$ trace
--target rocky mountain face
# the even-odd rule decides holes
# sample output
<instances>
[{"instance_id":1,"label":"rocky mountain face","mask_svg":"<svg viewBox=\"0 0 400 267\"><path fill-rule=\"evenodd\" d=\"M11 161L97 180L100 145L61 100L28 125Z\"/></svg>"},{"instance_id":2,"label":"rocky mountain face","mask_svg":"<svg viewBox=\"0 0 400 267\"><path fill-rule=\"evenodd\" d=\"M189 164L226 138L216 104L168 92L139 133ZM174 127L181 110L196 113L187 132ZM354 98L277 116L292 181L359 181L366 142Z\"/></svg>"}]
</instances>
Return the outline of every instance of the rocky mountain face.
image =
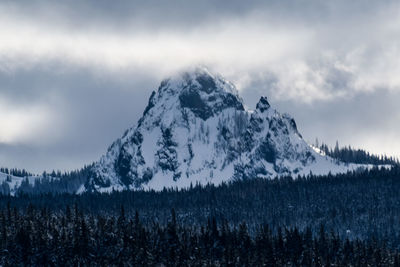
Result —
<instances>
[{"instance_id":1,"label":"rocky mountain face","mask_svg":"<svg viewBox=\"0 0 400 267\"><path fill-rule=\"evenodd\" d=\"M136 125L128 130L110 146L106 154L93 165L92 176L79 191L103 191L129 189L152 189L159 190L165 187L189 187L190 185L212 183L217 184L234 179L250 179L256 177L269 178L282 175L317 174L344 172L358 166L341 164L318 153L304 141L297 129L294 119L286 114L281 114L271 107L266 97L261 97L254 111L246 110L234 85L218 75L211 73L206 69L198 67L162 81L157 91L153 92L141 118Z\"/></svg>"}]
</instances>

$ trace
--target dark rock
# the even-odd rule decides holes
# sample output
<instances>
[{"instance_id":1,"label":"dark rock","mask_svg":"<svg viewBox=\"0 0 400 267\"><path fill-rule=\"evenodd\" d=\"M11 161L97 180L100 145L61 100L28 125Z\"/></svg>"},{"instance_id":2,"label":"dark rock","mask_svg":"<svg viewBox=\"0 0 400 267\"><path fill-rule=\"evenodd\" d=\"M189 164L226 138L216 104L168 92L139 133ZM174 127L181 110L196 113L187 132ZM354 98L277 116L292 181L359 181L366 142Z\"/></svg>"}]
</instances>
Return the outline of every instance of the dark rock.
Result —
<instances>
[{"instance_id":1,"label":"dark rock","mask_svg":"<svg viewBox=\"0 0 400 267\"><path fill-rule=\"evenodd\" d=\"M115 167L116 172L120 178L121 181L124 185L129 186L133 181L132 176L131 178L129 174L131 165L132 155L130 154L126 151L124 146L122 146L122 147L114 167Z\"/></svg>"},{"instance_id":2,"label":"dark rock","mask_svg":"<svg viewBox=\"0 0 400 267\"><path fill-rule=\"evenodd\" d=\"M260 111L260 112L264 112L264 111L269 109L270 107L270 105L267 99L267 97L263 97L265 96L261 97L259 101L256 106L256 109Z\"/></svg>"},{"instance_id":3,"label":"dark rock","mask_svg":"<svg viewBox=\"0 0 400 267\"><path fill-rule=\"evenodd\" d=\"M222 96L223 101L224 105L224 108L228 108L230 107L234 108L238 110L244 111L244 108L242 102L235 96L231 94L227 94L224 96Z\"/></svg>"},{"instance_id":4,"label":"dark rock","mask_svg":"<svg viewBox=\"0 0 400 267\"><path fill-rule=\"evenodd\" d=\"M139 131L135 131L135 132L132 137L131 141L136 145L140 145L143 141L143 136Z\"/></svg>"},{"instance_id":5,"label":"dark rock","mask_svg":"<svg viewBox=\"0 0 400 267\"><path fill-rule=\"evenodd\" d=\"M146 169L143 174L142 178L142 182L145 183L149 182L152 178L153 176L153 172L150 168L146 168Z\"/></svg>"},{"instance_id":6,"label":"dark rock","mask_svg":"<svg viewBox=\"0 0 400 267\"><path fill-rule=\"evenodd\" d=\"M272 144L267 140L263 141L259 147L258 146L257 152L261 158L262 158L268 162L271 163L275 163L277 157L276 150L273 144Z\"/></svg>"},{"instance_id":7,"label":"dark rock","mask_svg":"<svg viewBox=\"0 0 400 267\"><path fill-rule=\"evenodd\" d=\"M199 89L209 94L217 89L214 79L209 75L204 74L197 77L196 80L200 85L201 86Z\"/></svg>"},{"instance_id":8,"label":"dark rock","mask_svg":"<svg viewBox=\"0 0 400 267\"><path fill-rule=\"evenodd\" d=\"M224 126L223 128L222 126L221 133L222 137L227 141L231 138L231 134L228 128Z\"/></svg>"},{"instance_id":9,"label":"dark rock","mask_svg":"<svg viewBox=\"0 0 400 267\"><path fill-rule=\"evenodd\" d=\"M204 120L206 120L213 115L211 108L206 105L201 98L198 92L192 89L188 89L181 93L179 97L180 103L182 108L188 108L197 116Z\"/></svg>"},{"instance_id":10,"label":"dark rock","mask_svg":"<svg viewBox=\"0 0 400 267\"><path fill-rule=\"evenodd\" d=\"M154 97L156 93L157 92L153 91L149 99L148 104L145 109L143 113L143 116L145 116L148 112L154 105Z\"/></svg>"}]
</instances>

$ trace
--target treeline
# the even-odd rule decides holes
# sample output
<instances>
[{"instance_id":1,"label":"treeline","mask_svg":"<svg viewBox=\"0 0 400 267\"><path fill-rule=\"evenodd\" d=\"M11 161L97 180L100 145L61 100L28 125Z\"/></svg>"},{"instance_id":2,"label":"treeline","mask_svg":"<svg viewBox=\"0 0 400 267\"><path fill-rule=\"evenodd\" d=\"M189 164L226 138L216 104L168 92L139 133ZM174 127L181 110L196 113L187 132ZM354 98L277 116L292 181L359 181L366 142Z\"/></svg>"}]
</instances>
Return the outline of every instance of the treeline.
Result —
<instances>
[{"instance_id":1,"label":"treeline","mask_svg":"<svg viewBox=\"0 0 400 267\"><path fill-rule=\"evenodd\" d=\"M355 149L350 146L339 147L338 141L333 149L327 145L323 143L319 146L318 142L317 140L314 146L318 147L324 154L331 157L343 162L348 163L366 164L381 165L400 165L399 159L391 156L383 155L376 155L368 152L362 149Z\"/></svg>"},{"instance_id":2,"label":"treeline","mask_svg":"<svg viewBox=\"0 0 400 267\"><path fill-rule=\"evenodd\" d=\"M23 178L19 187L15 190L17 194L23 193L30 194L37 194L50 193L55 194L66 193L75 194L81 186L85 184L88 180L88 178L92 175L91 166L90 164L89 166L85 166L81 169L67 172L53 171L49 173L43 172L41 176L35 176L34 182L28 177L33 175L23 170L18 172L17 175L5 168L0 169L0 173L1 172ZM14 188L10 188L11 177L10 176L0 184L0 194L7 195L11 193Z\"/></svg>"},{"instance_id":3,"label":"treeline","mask_svg":"<svg viewBox=\"0 0 400 267\"><path fill-rule=\"evenodd\" d=\"M133 218L136 210L141 214L143 223L150 224L155 221L165 225L168 221L171 207L175 208L178 220L182 225L199 227L207 222L207 218L214 217L219 221L225 220L232 226L238 226L241 222L246 221L249 234L253 236L260 224L267 224L275 234L280 227L296 228L303 232L309 227L313 233L318 232L319 226L324 224L327 229L333 229L341 238L368 240L375 236L378 240L386 240L389 247L400 249L400 166L395 166L390 169L374 169L337 175L319 176L309 175L305 177L300 176L295 179L288 177L273 180L259 179L244 180L218 186L194 186L185 190L166 189L160 192L150 191L133 191L113 192L109 194L85 193L81 195L61 194L20 194L15 197L6 195L0 196L0 208L6 208L9 201L22 212L27 212L27 207L31 204L41 209L45 208L55 213L63 213L66 205L76 205L85 213L106 216L116 216L122 203L125 207L125 213L128 218Z\"/></svg>"},{"instance_id":4,"label":"treeline","mask_svg":"<svg viewBox=\"0 0 400 267\"><path fill-rule=\"evenodd\" d=\"M30 184L28 180L23 181L18 189L18 193L32 194L55 193L66 193L75 194L81 186L85 184L92 173L91 166L84 166L83 168L78 170L67 172L60 173L60 171L48 173L44 172L41 178L35 180L34 184Z\"/></svg>"},{"instance_id":5,"label":"treeline","mask_svg":"<svg viewBox=\"0 0 400 267\"><path fill-rule=\"evenodd\" d=\"M12 168L7 168L1 167L0 170L1 173L6 173L4 174L12 175L18 177L22 177L33 176L33 174L29 172L24 169Z\"/></svg>"},{"instance_id":6,"label":"treeline","mask_svg":"<svg viewBox=\"0 0 400 267\"><path fill-rule=\"evenodd\" d=\"M161 224L155 221L151 224L143 223L138 213L132 218L126 218L123 207L118 216L104 216L85 213L75 206L72 210L67 206L62 214L43 209L39 210L31 205L22 214L18 209L8 206L0 212L0 265L5 266L171 266L399 266L400 255L398 251L389 248L385 243L374 240L367 241L342 239L333 231L327 231L322 224L317 233L313 234L310 228L300 232L297 228L279 228L275 234L267 224L258 225L255 236L249 234L246 223L242 223L235 227L230 226L226 221L218 221L214 218L209 218L206 223L199 226L183 225L179 223L173 209L167 224Z\"/></svg>"}]
</instances>

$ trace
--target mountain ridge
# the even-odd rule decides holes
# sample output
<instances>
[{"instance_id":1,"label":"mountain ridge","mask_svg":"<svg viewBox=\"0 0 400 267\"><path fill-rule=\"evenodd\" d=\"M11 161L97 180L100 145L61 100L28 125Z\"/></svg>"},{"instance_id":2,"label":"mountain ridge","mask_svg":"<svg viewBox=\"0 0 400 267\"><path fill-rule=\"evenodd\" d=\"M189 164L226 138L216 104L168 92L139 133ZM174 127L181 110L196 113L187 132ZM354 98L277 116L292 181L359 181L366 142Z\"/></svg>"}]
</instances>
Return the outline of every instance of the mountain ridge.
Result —
<instances>
[{"instance_id":1,"label":"mountain ridge","mask_svg":"<svg viewBox=\"0 0 400 267\"><path fill-rule=\"evenodd\" d=\"M153 189L160 190L165 187L175 187L182 188L198 183L202 184L211 183L217 184L234 179L248 179L252 177L268 178L281 175L293 175L313 173L322 174L344 172L361 167L354 164L342 164L318 153L302 139L294 120L289 114L281 114L272 108L265 96L261 97L254 110L246 110L235 86L218 74L214 74L204 67L198 67L178 74L162 81L157 91L152 92L147 106L137 124L126 131L123 136L114 142L100 160L94 163L93 175L79 191L102 191L132 189Z\"/></svg>"}]
</instances>

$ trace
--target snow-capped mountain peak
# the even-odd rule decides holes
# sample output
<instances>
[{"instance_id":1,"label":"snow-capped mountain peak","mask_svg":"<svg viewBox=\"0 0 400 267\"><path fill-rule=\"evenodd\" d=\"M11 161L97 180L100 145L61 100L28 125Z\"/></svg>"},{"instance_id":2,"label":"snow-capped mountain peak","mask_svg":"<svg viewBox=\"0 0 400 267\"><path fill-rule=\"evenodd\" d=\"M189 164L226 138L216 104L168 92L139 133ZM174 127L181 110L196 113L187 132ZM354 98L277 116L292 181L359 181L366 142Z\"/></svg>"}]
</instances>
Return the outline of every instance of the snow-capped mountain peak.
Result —
<instances>
[{"instance_id":1,"label":"snow-capped mountain peak","mask_svg":"<svg viewBox=\"0 0 400 267\"><path fill-rule=\"evenodd\" d=\"M204 67L198 67L183 72L162 81L157 91L152 93L142 116L136 125L125 132L123 136L112 144L107 152L93 167L93 175L81 190L99 190L99 191L146 188L151 189L161 189L165 187L185 187L198 183L202 184L211 183L217 184L234 179L247 179L257 177L273 177L279 175L307 174L311 171L317 174L341 172L354 167L338 164L332 159L317 153L303 140L297 129L294 119L286 114L282 115L271 107L266 97L261 97L254 111L245 110L243 103L234 85L219 75L212 73Z\"/></svg>"},{"instance_id":2,"label":"snow-capped mountain peak","mask_svg":"<svg viewBox=\"0 0 400 267\"><path fill-rule=\"evenodd\" d=\"M157 92L153 92L149 100L149 103L145 110L144 115L151 111L150 116L165 114L166 111L176 108L188 109L197 117L206 120L227 108L234 108L240 110L244 110L242 102L235 87L226 81L221 77L211 74L207 69L198 67L191 72L183 72L178 75L162 81Z\"/></svg>"}]
</instances>

